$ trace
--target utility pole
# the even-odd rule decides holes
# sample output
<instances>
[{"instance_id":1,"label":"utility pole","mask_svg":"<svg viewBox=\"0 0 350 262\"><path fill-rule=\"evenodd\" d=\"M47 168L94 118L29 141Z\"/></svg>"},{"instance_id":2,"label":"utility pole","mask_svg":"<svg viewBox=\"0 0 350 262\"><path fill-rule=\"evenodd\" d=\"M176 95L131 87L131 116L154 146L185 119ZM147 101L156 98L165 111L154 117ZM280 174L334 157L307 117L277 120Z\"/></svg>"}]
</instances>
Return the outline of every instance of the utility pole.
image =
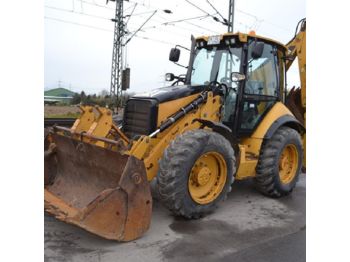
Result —
<instances>
[{"instance_id":1,"label":"utility pole","mask_svg":"<svg viewBox=\"0 0 350 262\"><path fill-rule=\"evenodd\" d=\"M111 77L110 95L112 100L112 104L117 106L118 108L122 90L121 86L122 78L123 63L122 59L123 53L123 43L125 34L123 18L123 0L109 0L116 2L116 6L115 19L111 19L114 23L114 32L113 47Z\"/></svg>"},{"instance_id":2,"label":"utility pole","mask_svg":"<svg viewBox=\"0 0 350 262\"><path fill-rule=\"evenodd\" d=\"M131 13L132 14L127 15L128 19L125 23L124 21L125 17L123 15L123 2L130 0L107 0L107 5L109 1L116 2L116 7L115 18L110 20L114 21L114 32L113 47L112 62L111 79L110 94L112 101L112 105L117 107L117 112L120 105L121 107L121 99L122 91L129 88L130 78L130 68L124 68L123 63L123 59L124 49L130 41L143 27L154 15L157 11L156 9L137 30L126 40L125 39L126 35L130 33L127 30L127 25L135 9L137 4L136 3ZM169 10L164 10L164 12L169 13Z\"/></svg>"},{"instance_id":3,"label":"utility pole","mask_svg":"<svg viewBox=\"0 0 350 262\"><path fill-rule=\"evenodd\" d=\"M229 17L228 22L228 32L231 32L232 33L234 29L234 7L235 1L233 0L229 0L229 14L228 19Z\"/></svg>"},{"instance_id":4,"label":"utility pole","mask_svg":"<svg viewBox=\"0 0 350 262\"><path fill-rule=\"evenodd\" d=\"M233 33L234 27L234 0L229 0L229 7L228 24L228 31L229 33ZM226 65L226 69L227 75L231 76L232 70L232 65L233 61L231 61L232 57L231 55L230 58L227 54Z\"/></svg>"}]
</instances>

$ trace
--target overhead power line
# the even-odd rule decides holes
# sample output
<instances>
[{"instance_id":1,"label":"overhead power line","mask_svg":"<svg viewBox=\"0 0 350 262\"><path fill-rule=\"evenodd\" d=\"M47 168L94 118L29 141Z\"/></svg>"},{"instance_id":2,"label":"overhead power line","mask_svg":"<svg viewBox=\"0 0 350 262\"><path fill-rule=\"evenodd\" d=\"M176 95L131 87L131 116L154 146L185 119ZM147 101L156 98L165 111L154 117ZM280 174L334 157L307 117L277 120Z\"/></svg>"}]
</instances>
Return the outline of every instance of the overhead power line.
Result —
<instances>
[{"instance_id":1,"label":"overhead power line","mask_svg":"<svg viewBox=\"0 0 350 262\"><path fill-rule=\"evenodd\" d=\"M260 26L260 24L263 23L269 24L287 32L290 32L290 30L264 19L257 16L249 12L240 9L236 9L236 11L251 17L255 19L254 25L249 26L242 23L238 23L248 28L255 28L256 31ZM155 28L161 25L180 23L187 20L191 20L202 19L210 16L211 17L215 16L215 14L211 14L199 7L189 1L184 0L189 3L193 6L205 13L206 15L185 19L181 19L172 21L163 22L159 25L144 28L144 30L151 29ZM72 10L51 6L45 4L45 8L59 11L69 13L105 20L109 20L109 18L101 16L90 14L83 12L76 11L76 9L73 2ZM114 9L107 6L101 5L94 2L84 1L86 0L80 0L80 2L86 4L103 8L105 9L114 10ZM155 7L131 0L127 2L134 3L134 4L124 10L127 10L135 7L135 4L141 5L146 8L155 8ZM125 17L129 17L130 21L131 16L135 16L142 15L154 12L154 10L133 14L132 11L129 15L125 15ZM222 15L212 4L209 0L206 0L212 7L219 16L223 19L225 18ZM217 32L206 28L192 24L189 24L198 28L207 30L211 32ZM187 28L176 26L185 30L192 31ZM157 9L163 12L165 10Z\"/></svg>"},{"instance_id":2,"label":"overhead power line","mask_svg":"<svg viewBox=\"0 0 350 262\"><path fill-rule=\"evenodd\" d=\"M45 5L45 8L47 8L59 11L64 12L75 14L87 16L100 19L109 20L111 19L105 17L96 15L88 14L83 12L79 12L72 10L66 9L50 6Z\"/></svg>"},{"instance_id":3,"label":"overhead power line","mask_svg":"<svg viewBox=\"0 0 350 262\"><path fill-rule=\"evenodd\" d=\"M251 17L255 19L257 23L258 22L261 23L263 22L271 25L281 29L285 31L290 32L290 30L281 26L271 22L263 18L257 16L251 13L244 11L240 9L236 9L236 11Z\"/></svg>"},{"instance_id":4,"label":"overhead power line","mask_svg":"<svg viewBox=\"0 0 350 262\"><path fill-rule=\"evenodd\" d=\"M168 9L160 9L156 7L149 5L145 5L144 3L131 0L128 0L129 3L136 3L148 9L150 9L150 8L158 11L159 12L172 13L172 11Z\"/></svg>"},{"instance_id":5,"label":"overhead power line","mask_svg":"<svg viewBox=\"0 0 350 262\"><path fill-rule=\"evenodd\" d=\"M140 16L154 12L156 10L149 10L151 11L147 11L139 13L134 14L130 13L129 15L125 15L124 17L128 17L132 15L133 16Z\"/></svg>"},{"instance_id":6,"label":"overhead power line","mask_svg":"<svg viewBox=\"0 0 350 262\"><path fill-rule=\"evenodd\" d=\"M185 1L197 9L204 13L208 15L210 15L210 14L201 8L196 5L190 1L189 0L185 0Z\"/></svg>"},{"instance_id":7,"label":"overhead power line","mask_svg":"<svg viewBox=\"0 0 350 262\"><path fill-rule=\"evenodd\" d=\"M50 20L74 25L88 28L96 30L104 31L109 32L113 32L113 30L109 30L104 28L97 27L85 24L79 23L74 22L62 19L61 19L50 17L45 16L44 18L48 20ZM164 44L176 46L176 43L168 42L166 41L153 38L144 36L135 35L135 37L146 40L148 40L161 43Z\"/></svg>"},{"instance_id":8,"label":"overhead power line","mask_svg":"<svg viewBox=\"0 0 350 262\"><path fill-rule=\"evenodd\" d=\"M59 22L80 26L97 30L109 32L113 32L114 31L108 29L89 25L75 22L62 19L58 18L50 17L46 16L45 19L52 20ZM168 25L167 22L159 24L159 25L148 27L145 28L140 30L140 31L144 32L144 30L151 29L157 29L160 25L165 26L166 24L169 26L173 26L179 29L184 30L190 33L194 33L192 32L197 30L192 29L173 24L174 23L178 21L169 21ZM171 34L179 35L180 36L185 37L186 35L175 32L171 32ZM150 38L151 40L161 42L165 42L163 41L157 40ZM136 29L128 33L130 34L135 33ZM143 36L138 38L147 39L149 39L147 37ZM190 20L193 18L185 18L187 19L182 19L185 20ZM204 32L196 31L201 34ZM83 13L74 13L80 15ZM207 27L203 29L207 30ZM110 19L106 18L104 18L108 20ZM202 17L206 17L208 16L204 16ZM195 26L198 28L196 24ZM172 44L176 45L175 43ZM166 32L169 33L169 31Z\"/></svg>"},{"instance_id":9,"label":"overhead power line","mask_svg":"<svg viewBox=\"0 0 350 262\"><path fill-rule=\"evenodd\" d=\"M192 33L196 32L202 34L207 34L208 31L212 32L217 33L217 31L214 31L208 28L211 28L208 26L205 27L199 26L193 23L189 23L188 20L195 20L197 19L202 20L207 18L212 15L206 15L195 17L192 18L194 19L188 18L187 20L187 18L174 21L169 21L165 18L157 14L157 18L158 17L164 20L165 21L161 21L154 19L153 20L160 23L160 24L151 27L147 27L144 29L159 27L159 26L163 26L172 25L172 23L174 23L173 25L178 28L189 31ZM181 22L183 22L188 24L192 27L191 28L187 28L177 25ZM197 30L200 29L202 30ZM176 21L176 25L175 23Z\"/></svg>"},{"instance_id":10,"label":"overhead power line","mask_svg":"<svg viewBox=\"0 0 350 262\"><path fill-rule=\"evenodd\" d=\"M188 24L189 24L198 28L200 28L206 31L203 32L208 31L209 31L216 34L218 34L221 32L216 31L206 28L203 27L188 21L183 21Z\"/></svg>"},{"instance_id":11,"label":"overhead power line","mask_svg":"<svg viewBox=\"0 0 350 262\"><path fill-rule=\"evenodd\" d=\"M210 15L213 19L214 21L220 23L224 25L228 25L227 20L228 19L226 19L217 11L213 5L210 4L212 3L207 2L216 10L216 14L219 14L223 19L223 21L222 21L217 17L215 15L211 15L206 11L196 5L190 1L188 0L184 0L188 3L197 9L208 15Z\"/></svg>"},{"instance_id":12,"label":"overhead power line","mask_svg":"<svg viewBox=\"0 0 350 262\"><path fill-rule=\"evenodd\" d=\"M89 28L102 31L113 32L112 30L104 29L106 28L97 27L85 24L73 22L74 21L69 21L57 18L55 18L46 16L43 18L50 20L52 20L64 23L76 25Z\"/></svg>"},{"instance_id":13,"label":"overhead power line","mask_svg":"<svg viewBox=\"0 0 350 262\"><path fill-rule=\"evenodd\" d=\"M124 17L128 17L128 19L125 23L125 25L126 27L130 19L133 14L134 10L135 11L137 4L136 2L134 6L134 7L129 15L128 15Z\"/></svg>"},{"instance_id":14,"label":"overhead power line","mask_svg":"<svg viewBox=\"0 0 350 262\"><path fill-rule=\"evenodd\" d=\"M153 26L145 27L142 31L149 29L155 29L161 26L164 26L173 25L184 30L191 31L192 33L192 30L187 28L180 27L180 26L174 24L180 23L185 21L194 20L196 19L208 17L208 15L202 15L204 16L199 16L187 18L177 20L162 22L161 23L158 19L159 24ZM155 19L154 21L156 21ZM132 31L131 33L133 33Z\"/></svg>"},{"instance_id":15,"label":"overhead power line","mask_svg":"<svg viewBox=\"0 0 350 262\"><path fill-rule=\"evenodd\" d=\"M136 30L130 38L126 41L124 45L126 45L129 41L130 43L130 41L133 37L134 36L138 33L136 32L139 32L142 28L154 15L157 11L156 9L151 16Z\"/></svg>"},{"instance_id":16,"label":"overhead power line","mask_svg":"<svg viewBox=\"0 0 350 262\"><path fill-rule=\"evenodd\" d=\"M165 25L178 23L186 21L198 19L203 18L210 16L212 15L209 14L207 15L199 16L187 18L176 20L165 22L160 25Z\"/></svg>"},{"instance_id":17,"label":"overhead power line","mask_svg":"<svg viewBox=\"0 0 350 262\"><path fill-rule=\"evenodd\" d=\"M90 2L82 0L80 0L80 2L86 4L99 7L102 8L112 10L114 11L116 9L112 8L111 8L107 6L98 4L94 2Z\"/></svg>"},{"instance_id":18,"label":"overhead power line","mask_svg":"<svg viewBox=\"0 0 350 262\"><path fill-rule=\"evenodd\" d=\"M203 19L208 17L212 17L215 21L224 24L226 23L221 21L214 15L217 13L211 14L203 10L201 11L205 13L205 15L201 16L197 16L197 17L181 19L170 21L168 19L161 16L160 13L164 12L167 13L166 10L158 8L154 6L150 5L146 5L142 2L137 1L133 0L130 0L124 3L138 4L148 9L153 9L158 11L156 15L156 17L162 18L165 22L160 22L160 24L143 28L141 31L147 30L150 29L155 29L161 26L164 26L174 24L174 26L184 29L182 30L187 30L192 32L197 30L181 27L175 24L176 23L177 24L183 22L191 26L192 27L200 29L200 34L204 34L207 32L211 32L217 34L218 32L219 31L209 29L209 27L204 27L187 21L185 20L190 20ZM156 22L157 22L156 19L151 19ZM173 11L169 10L168 11L172 13L172 12ZM138 14L134 14L133 16L137 15ZM150 11L148 12L152 12L154 11Z\"/></svg>"},{"instance_id":19,"label":"overhead power line","mask_svg":"<svg viewBox=\"0 0 350 262\"><path fill-rule=\"evenodd\" d=\"M144 36L136 35L135 36L135 37L146 40L154 41L160 43L168 45L174 46L177 44L175 43L174 43L162 40L152 38Z\"/></svg>"},{"instance_id":20,"label":"overhead power line","mask_svg":"<svg viewBox=\"0 0 350 262\"><path fill-rule=\"evenodd\" d=\"M166 21L162 22L158 20L159 24L152 26L141 28L139 31L145 32L145 30L152 29L157 29L162 26L169 26L171 25L179 29L188 31L192 33L197 31L197 33L204 34L208 31L214 33L218 33L217 31L209 29L208 27L204 27L193 23L189 23L188 21L200 19L204 19L210 16L211 18L214 14L205 14L205 15L186 18L175 20L167 21L167 19L163 17L158 15L161 18ZM51 6L46 5L45 7L51 9L63 12L76 14L77 15L81 15L89 17L101 19L110 21L110 19L106 17L80 12L74 10L65 9L57 7ZM54 18L46 17L48 19L76 25L80 25L84 27L105 31L112 32L112 31L104 28L93 26L88 25L70 21L63 20L58 18ZM150 13L155 11L153 10L135 14L133 14L138 3L135 2L132 6L133 10L129 15L125 15L124 17L128 17L127 23L132 16L140 15ZM200 31L195 29L189 28L184 27L177 24L182 23L182 22L186 23L192 27L200 29ZM253 28L253 25L249 26L237 21L240 24L248 28ZM186 36L183 34L181 34L174 32L173 33L180 36ZM131 34L135 33L136 29L128 33ZM94 3L83 1L85 3L90 3L91 5L95 5ZM250 13L249 16L256 17Z\"/></svg>"},{"instance_id":21,"label":"overhead power line","mask_svg":"<svg viewBox=\"0 0 350 262\"><path fill-rule=\"evenodd\" d=\"M207 2L216 12L223 20L223 23L224 25L228 25L228 20L224 17L223 17L219 11L215 8L209 0L206 0Z\"/></svg>"}]
</instances>

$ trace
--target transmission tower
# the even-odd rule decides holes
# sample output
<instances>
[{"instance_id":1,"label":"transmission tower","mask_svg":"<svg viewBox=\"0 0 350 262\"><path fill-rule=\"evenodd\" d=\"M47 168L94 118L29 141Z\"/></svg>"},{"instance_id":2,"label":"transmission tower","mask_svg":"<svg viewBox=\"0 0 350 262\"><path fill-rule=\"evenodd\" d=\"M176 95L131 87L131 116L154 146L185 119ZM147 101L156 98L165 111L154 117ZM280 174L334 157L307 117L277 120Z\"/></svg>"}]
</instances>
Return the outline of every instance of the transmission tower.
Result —
<instances>
[{"instance_id":1,"label":"transmission tower","mask_svg":"<svg viewBox=\"0 0 350 262\"><path fill-rule=\"evenodd\" d=\"M233 0L229 0L229 14L228 19L229 17L228 22L228 32L233 32L234 28L234 5L235 1Z\"/></svg>"},{"instance_id":2,"label":"transmission tower","mask_svg":"<svg viewBox=\"0 0 350 262\"><path fill-rule=\"evenodd\" d=\"M121 96L122 90L121 86L122 78L123 63L122 59L123 53L123 45L125 33L124 27L123 16L123 0L109 0L116 2L116 6L115 19L111 19L114 23L114 33L113 46L112 63L111 76L110 97L111 95L113 105L119 106L119 97Z\"/></svg>"}]
</instances>

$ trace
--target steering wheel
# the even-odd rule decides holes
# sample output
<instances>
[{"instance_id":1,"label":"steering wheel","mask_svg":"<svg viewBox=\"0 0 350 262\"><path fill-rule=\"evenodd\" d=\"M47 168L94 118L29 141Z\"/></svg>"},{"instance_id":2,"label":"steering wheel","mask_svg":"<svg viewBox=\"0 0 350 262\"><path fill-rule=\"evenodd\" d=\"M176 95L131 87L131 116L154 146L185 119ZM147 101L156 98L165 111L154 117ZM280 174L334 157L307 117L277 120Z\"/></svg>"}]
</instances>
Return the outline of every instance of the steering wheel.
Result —
<instances>
[{"instance_id":1,"label":"steering wheel","mask_svg":"<svg viewBox=\"0 0 350 262\"><path fill-rule=\"evenodd\" d=\"M218 89L222 91L221 94L223 94L225 98L227 95L229 90L227 85L223 83L221 83L217 81L212 81L208 84L208 88L212 88L210 89L214 92ZM223 91L224 88L224 93Z\"/></svg>"}]
</instances>

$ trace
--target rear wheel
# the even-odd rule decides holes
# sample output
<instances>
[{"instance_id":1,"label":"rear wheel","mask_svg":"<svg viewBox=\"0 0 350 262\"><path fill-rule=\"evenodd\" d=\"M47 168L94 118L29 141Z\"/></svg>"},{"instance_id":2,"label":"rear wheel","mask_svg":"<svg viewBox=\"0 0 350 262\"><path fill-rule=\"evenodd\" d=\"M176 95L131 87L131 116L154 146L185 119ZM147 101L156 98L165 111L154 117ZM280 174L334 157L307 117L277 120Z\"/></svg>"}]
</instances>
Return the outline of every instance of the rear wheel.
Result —
<instances>
[{"instance_id":1,"label":"rear wheel","mask_svg":"<svg viewBox=\"0 0 350 262\"><path fill-rule=\"evenodd\" d=\"M226 198L227 193L231 191L231 185L233 182L233 175L235 172L235 161L234 152L229 142L220 134L205 130L197 130L193 131L189 131L177 137L164 152L162 160L161 158L158 179L157 178L160 201L175 214L183 216L187 218L197 218L214 210L217 204Z\"/></svg>"},{"instance_id":2,"label":"rear wheel","mask_svg":"<svg viewBox=\"0 0 350 262\"><path fill-rule=\"evenodd\" d=\"M295 186L301 170L303 155L302 142L299 133L295 130L288 127L280 127L269 141L264 142L256 170L256 174L255 181L257 189L264 194L273 197L279 197L290 194Z\"/></svg>"}]
</instances>

